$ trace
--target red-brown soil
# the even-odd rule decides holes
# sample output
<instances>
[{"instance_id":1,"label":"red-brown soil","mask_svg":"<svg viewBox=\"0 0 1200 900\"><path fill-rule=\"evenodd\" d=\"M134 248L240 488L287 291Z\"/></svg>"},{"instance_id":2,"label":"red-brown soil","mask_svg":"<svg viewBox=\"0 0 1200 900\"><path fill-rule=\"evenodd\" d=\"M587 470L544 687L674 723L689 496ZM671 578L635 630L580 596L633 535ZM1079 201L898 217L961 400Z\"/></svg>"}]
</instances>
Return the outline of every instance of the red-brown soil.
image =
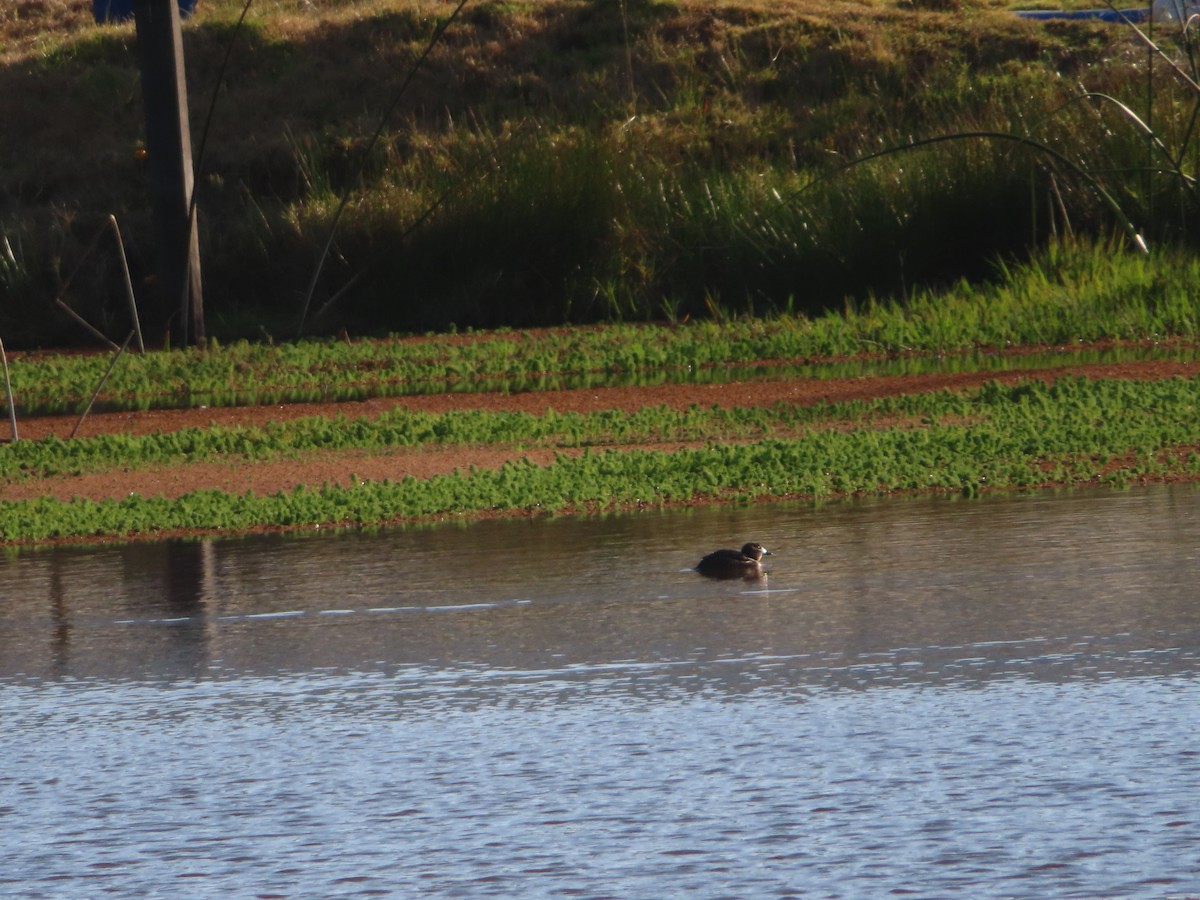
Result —
<instances>
[{"instance_id":1,"label":"red-brown soil","mask_svg":"<svg viewBox=\"0 0 1200 900\"><path fill-rule=\"evenodd\" d=\"M167 432L190 427L256 425L308 416L371 417L392 409L409 409L436 412L460 409L579 412L607 409L628 410L665 405L669 407L770 405L781 401L800 405L873 398L946 389L967 389L991 381L1051 380L1066 375L1109 378L1156 379L1200 374L1200 362L1141 361L1115 364L1085 365L1066 363L1061 367L1003 373L989 372L816 380L765 380L719 384L561 390L526 393L460 393L373 400L361 402L95 414L87 418L78 435ZM0 484L0 501L40 496L114 498L134 493L173 497L200 488L267 494L301 485L348 484L352 474L364 480L401 479L406 476L425 477L471 466L493 468L518 455L542 464L553 459L554 450L511 450L491 447L397 448L381 452L351 451L314 452L294 458L255 462L232 458L229 462L194 462L158 468L111 471ZM51 434L66 437L75 423L75 418L49 417L19 421L20 438L35 439ZM679 446L658 444L659 450Z\"/></svg>"}]
</instances>

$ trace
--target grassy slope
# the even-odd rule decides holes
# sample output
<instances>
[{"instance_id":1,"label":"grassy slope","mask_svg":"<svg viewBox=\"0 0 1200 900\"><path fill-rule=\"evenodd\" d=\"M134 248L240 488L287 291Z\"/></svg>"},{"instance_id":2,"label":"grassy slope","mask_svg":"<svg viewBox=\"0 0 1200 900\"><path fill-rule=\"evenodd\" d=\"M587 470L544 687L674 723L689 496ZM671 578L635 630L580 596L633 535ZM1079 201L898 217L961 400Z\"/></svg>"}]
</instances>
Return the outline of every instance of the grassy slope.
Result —
<instances>
[{"instance_id":1,"label":"grassy slope","mask_svg":"<svg viewBox=\"0 0 1200 900\"><path fill-rule=\"evenodd\" d=\"M205 0L184 30L195 143L211 100L217 101L203 160L200 209L211 332L290 335L334 207L344 191L351 200L316 304L357 276L356 288L321 325L375 331L673 315L732 310L839 307L846 295L906 291L917 282L986 274L992 261L1046 235L1048 189L1031 209L1024 194L1047 173L1012 148L971 148L907 162L908 176L887 172L794 201L791 196L844 160L915 137L983 126L1019 131L1050 117L1068 132L1097 124L1047 115L1081 82L1120 94L1145 60L1118 30L1083 24L1035 25L1015 18L996 3L783 0L710 3L693 0L476 0L467 6L388 118L382 140L363 160L368 141L434 26L451 5L430 0L256 0L221 80L220 69L241 4L238 0ZM81 336L47 302L108 212L116 214L126 234L135 280L148 297L153 254L131 26L94 27L80 0L19 0L0 15L0 225L13 252L0 255L0 285L23 310L0 306L0 330L10 343ZM125 330L124 296L108 244L79 271L70 298L119 341ZM1053 188L1081 227L1097 214L1086 186L1062 182ZM411 236L406 230L449 189L451 197ZM763 221L764 203L780 206Z\"/></svg>"}]
</instances>

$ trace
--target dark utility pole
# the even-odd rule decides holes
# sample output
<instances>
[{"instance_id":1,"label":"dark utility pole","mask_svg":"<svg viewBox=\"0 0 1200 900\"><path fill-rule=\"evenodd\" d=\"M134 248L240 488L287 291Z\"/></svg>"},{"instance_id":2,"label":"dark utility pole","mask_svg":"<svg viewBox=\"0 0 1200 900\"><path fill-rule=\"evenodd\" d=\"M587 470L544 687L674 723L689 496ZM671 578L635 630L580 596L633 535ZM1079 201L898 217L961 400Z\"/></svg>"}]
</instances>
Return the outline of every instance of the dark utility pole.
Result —
<instances>
[{"instance_id":1,"label":"dark utility pole","mask_svg":"<svg viewBox=\"0 0 1200 900\"><path fill-rule=\"evenodd\" d=\"M194 178L178 0L133 0L138 52L143 92L146 140L151 172L158 262L158 296L153 321L166 335L177 317L183 342L205 343L200 257L195 211L192 196Z\"/></svg>"}]
</instances>

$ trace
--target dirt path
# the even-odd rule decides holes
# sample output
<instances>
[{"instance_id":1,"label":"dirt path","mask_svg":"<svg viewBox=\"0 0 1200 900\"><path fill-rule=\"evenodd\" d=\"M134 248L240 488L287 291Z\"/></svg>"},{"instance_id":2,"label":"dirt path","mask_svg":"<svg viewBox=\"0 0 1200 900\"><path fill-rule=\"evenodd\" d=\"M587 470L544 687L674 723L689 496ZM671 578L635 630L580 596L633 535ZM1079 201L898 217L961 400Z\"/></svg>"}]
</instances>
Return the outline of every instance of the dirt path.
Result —
<instances>
[{"instance_id":1,"label":"dirt path","mask_svg":"<svg viewBox=\"0 0 1200 900\"><path fill-rule=\"evenodd\" d=\"M438 412L466 409L542 413L551 409L561 413L636 409L659 406L681 409L694 405L731 407L791 403L799 405L859 400L947 389L968 389L990 381L1050 380L1067 375L1110 378L1151 379L1200 376L1200 362L1147 361L1097 365L1065 364L1061 367L1003 373L991 372L818 380L813 379L737 382L715 385L664 385L648 387L582 389L511 394L493 393L455 393L333 404L306 404L105 414L89 416L80 431L81 436L114 433L145 434L213 425L252 426L310 416L373 417L396 408ZM199 462L130 471L118 470L0 485L0 501L42 496L115 498L135 493L173 497L201 488L268 494L300 485L349 484L352 476L366 480L422 478L471 466L490 468L519 456L543 464L553 460L553 450L512 451L491 447L394 448L381 452L353 451L315 452L295 458L260 462ZM37 439L51 434L66 438L75 423L75 417L45 417L19 422L21 439ZM680 445L659 444L657 449L672 449Z\"/></svg>"}]
</instances>

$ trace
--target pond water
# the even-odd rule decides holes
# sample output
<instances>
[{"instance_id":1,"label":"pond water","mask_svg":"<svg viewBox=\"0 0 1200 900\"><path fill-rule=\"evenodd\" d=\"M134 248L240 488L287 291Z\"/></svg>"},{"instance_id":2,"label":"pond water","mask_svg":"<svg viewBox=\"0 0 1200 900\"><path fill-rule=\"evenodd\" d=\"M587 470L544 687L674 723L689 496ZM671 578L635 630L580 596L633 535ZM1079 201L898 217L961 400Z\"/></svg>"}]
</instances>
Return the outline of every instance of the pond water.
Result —
<instances>
[{"instance_id":1,"label":"pond water","mask_svg":"<svg viewBox=\"0 0 1200 900\"><path fill-rule=\"evenodd\" d=\"M779 505L295 537L26 551L0 558L0 896L26 897L880 897L1180 897L1200 895L1200 492L1178 486L960 501L924 498L809 506ZM688 570L705 550L754 539L774 550L767 582L709 582Z\"/></svg>"}]
</instances>

